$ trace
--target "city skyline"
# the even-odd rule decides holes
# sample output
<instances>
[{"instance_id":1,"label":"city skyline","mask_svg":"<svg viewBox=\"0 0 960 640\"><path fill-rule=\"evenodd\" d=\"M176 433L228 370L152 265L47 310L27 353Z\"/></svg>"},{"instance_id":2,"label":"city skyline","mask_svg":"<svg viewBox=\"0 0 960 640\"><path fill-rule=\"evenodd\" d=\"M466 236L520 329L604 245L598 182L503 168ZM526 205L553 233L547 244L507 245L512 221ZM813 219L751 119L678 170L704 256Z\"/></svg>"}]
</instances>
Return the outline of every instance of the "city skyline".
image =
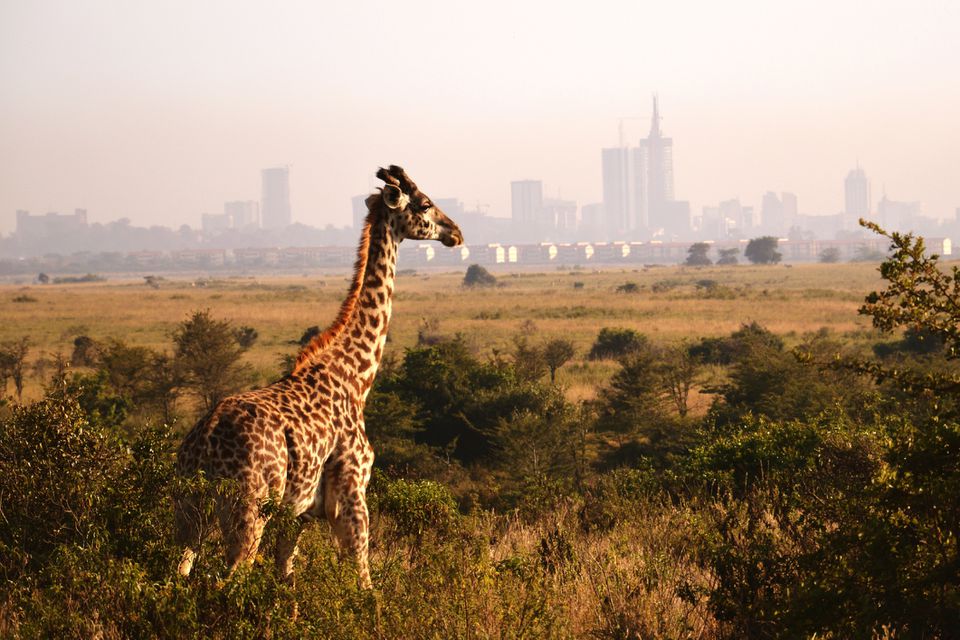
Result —
<instances>
[{"instance_id":1,"label":"city skyline","mask_svg":"<svg viewBox=\"0 0 960 640\"><path fill-rule=\"evenodd\" d=\"M222 7L174 2L161 11L159 5L106 0L90 5L43 0L0 7L0 149L0 233L11 233L18 208L35 212L88 210L92 223L128 217L136 224L196 225L202 213L220 212L224 202L259 200L258 172L265 166L290 165L292 220L313 226L351 224L350 197L373 189L375 167L394 162L414 170L439 198L453 196L503 218L510 215L510 181L542 180L545 196L589 205L603 200L597 149L617 146L621 121L631 146L643 137L650 116L649 95L659 93L663 129L674 139L675 194L690 203L691 215L732 198L759 209L764 192L795 193L804 213L835 214L844 211L843 177L858 160L869 172L874 191L897 201L920 201L925 215L946 219L960 206L960 126L960 86L951 80L959 55L960 6L944 1L915 2L908 12L898 2L776 4L757 2L710 3L680 2L667 7L605 1L587 8L558 7L538 0L511 9L497 2L483 8L411 1L399 12L377 2L363 2L323 9L295 1L279 9L244 1Z\"/></svg>"}]
</instances>

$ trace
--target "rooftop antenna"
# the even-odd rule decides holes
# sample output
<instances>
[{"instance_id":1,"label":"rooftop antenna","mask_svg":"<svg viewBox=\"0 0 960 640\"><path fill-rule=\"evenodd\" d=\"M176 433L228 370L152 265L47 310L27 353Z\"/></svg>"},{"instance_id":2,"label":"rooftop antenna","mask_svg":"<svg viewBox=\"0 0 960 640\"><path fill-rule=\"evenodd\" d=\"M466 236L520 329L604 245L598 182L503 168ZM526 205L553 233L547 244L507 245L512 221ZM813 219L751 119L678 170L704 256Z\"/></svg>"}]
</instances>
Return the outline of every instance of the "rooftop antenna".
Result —
<instances>
[{"instance_id":1,"label":"rooftop antenna","mask_svg":"<svg viewBox=\"0 0 960 640\"><path fill-rule=\"evenodd\" d=\"M660 137L661 133L659 124L660 117L658 107L658 96L655 92L653 95L653 111L651 121L650 137Z\"/></svg>"}]
</instances>

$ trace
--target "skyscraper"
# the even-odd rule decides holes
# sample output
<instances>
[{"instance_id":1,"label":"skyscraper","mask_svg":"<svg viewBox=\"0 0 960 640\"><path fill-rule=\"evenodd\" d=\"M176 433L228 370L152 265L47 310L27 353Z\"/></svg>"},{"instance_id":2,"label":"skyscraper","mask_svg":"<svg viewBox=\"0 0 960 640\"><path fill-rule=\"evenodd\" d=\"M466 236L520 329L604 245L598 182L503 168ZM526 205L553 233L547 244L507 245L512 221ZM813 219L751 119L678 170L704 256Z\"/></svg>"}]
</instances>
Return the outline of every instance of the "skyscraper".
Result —
<instances>
[{"instance_id":1,"label":"skyscraper","mask_svg":"<svg viewBox=\"0 0 960 640\"><path fill-rule=\"evenodd\" d=\"M261 208L262 226L266 229L282 229L291 224L292 220L290 202L289 179L289 167L275 167L262 170L262 197Z\"/></svg>"},{"instance_id":2,"label":"skyscraper","mask_svg":"<svg viewBox=\"0 0 960 640\"><path fill-rule=\"evenodd\" d=\"M785 230L786 232L795 225L797 221L798 211L798 200L796 194L789 192L782 192L781 197L783 208L783 214Z\"/></svg>"},{"instance_id":3,"label":"skyscraper","mask_svg":"<svg viewBox=\"0 0 960 640\"><path fill-rule=\"evenodd\" d=\"M511 181L511 215L514 231L521 240L539 240L539 226L541 221L543 206L543 185L541 181L531 180Z\"/></svg>"},{"instance_id":4,"label":"skyscraper","mask_svg":"<svg viewBox=\"0 0 960 640\"><path fill-rule=\"evenodd\" d=\"M259 218L259 204L255 201L233 201L224 203L224 214L229 217L232 229L256 229L260 227Z\"/></svg>"},{"instance_id":5,"label":"skyscraper","mask_svg":"<svg viewBox=\"0 0 960 640\"><path fill-rule=\"evenodd\" d=\"M673 187L672 138L663 137L660 127L660 121L657 98L654 96L650 131L648 137L640 140L639 147L634 151L635 157L634 165L638 205L640 210L638 218L646 220L646 224L654 234L659 230L674 232L689 229L689 220L679 221L675 219L676 208L667 205L674 200Z\"/></svg>"},{"instance_id":6,"label":"skyscraper","mask_svg":"<svg viewBox=\"0 0 960 640\"><path fill-rule=\"evenodd\" d=\"M858 164L856 168L849 172L845 180L845 206L843 220L843 228L852 229L856 228L860 217L864 217L870 215L870 184L863 170Z\"/></svg>"},{"instance_id":7,"label":"skyscraper","mask_svg":"<svg viewBox=\"0 0 960 640\"><path fill-rule=\"evenodd\" d=\"M629 236L682 235L690 230L689 203L674 200L673 164L672 159L673 151L672 138L664 137L661 130L657 97L654 96L650 131L647 137L640 140L637 147L630 148L622 146L602 149L603 192L605 213L609 233L615 236Z\"/></svg>"},{"instance_id":8,"label":"skyscraper","mask_svg":"<svg viewBox=\"0 0 960 640\"><path fill-rule=\"evenodd\" d=\"M783 234L785 227L785 208L784 204L775 192L766 192L762 198L761 213L761 218L760 222L762 226L768 233L772 233L778 235Z\"/></svg>"},{"instance_id":9,"label":"skyscraper","mask_svg":"<svg viewBox=\"0 0 960 640\"><path fill-rule=\"evenodd\" d=\"M625 147L602 148L603 204L606 220L607 232L615 237L627 232L646 227L646 219L638 219L636 206L633 161L633 150Z\"/></svg>"}]
</instances>

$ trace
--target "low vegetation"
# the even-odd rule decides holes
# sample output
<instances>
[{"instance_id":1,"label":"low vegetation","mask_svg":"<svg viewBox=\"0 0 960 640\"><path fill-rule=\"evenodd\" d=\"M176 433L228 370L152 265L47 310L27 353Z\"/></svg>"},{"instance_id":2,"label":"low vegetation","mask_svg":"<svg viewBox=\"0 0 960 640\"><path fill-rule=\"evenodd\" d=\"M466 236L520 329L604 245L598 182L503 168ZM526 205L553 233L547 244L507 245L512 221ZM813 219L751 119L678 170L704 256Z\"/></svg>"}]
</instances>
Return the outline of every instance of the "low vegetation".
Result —
<instances>
[{"instance_id":1,"label":"low vegetation","mask_svg":"<svg viewBox=\"0 0 960 640\"><path fill-rule=\"evenodd\" d=\"M960 530L960 295L957 270L944 271L936 258L924 257L920 239L892 234L893 254L882 264L882 286L861 293L860 314L877 328L851 336L827 329L788 335L759 322L741 322L731 330L676 341L632 328L594 324L587 345L544 332L545 321L527 319L504 348L479 347L475 337L420 320L419 339L388 355L367 405L367 426L377 457L371 488L373 593L360 591L350 563L340 561L325 525L309 527L304 537L295 588L277 580L269 560L285 517L281 509L267 529L262 561L228 579L214 540L202 549L190 580L174 577L180 550L172 545L173 451L190 418L226 392L251 385L248 350L261 344L266 325L196 311L172 326L165 346L147 347L85 331L71 341L74 353L42 376L44 392L31 403L8 399L0 409L0 635L5 637L442 638L452 637L587 638L939 638L955 637L960 611L957 538ZM594 382L591 397L577 399L562 383L569 369ZM715 287L699 268L696 276L665 295ZM226 381L199 368L203 361L216 362ZM289 351L305 332L301 326L283 339ZM620 276L605 287L609 299L634 304L612 291ZM703 408L691 407L691 395L707 399ZM27 340L0 350L32 348Z\"/></svg>"}]
</instances>

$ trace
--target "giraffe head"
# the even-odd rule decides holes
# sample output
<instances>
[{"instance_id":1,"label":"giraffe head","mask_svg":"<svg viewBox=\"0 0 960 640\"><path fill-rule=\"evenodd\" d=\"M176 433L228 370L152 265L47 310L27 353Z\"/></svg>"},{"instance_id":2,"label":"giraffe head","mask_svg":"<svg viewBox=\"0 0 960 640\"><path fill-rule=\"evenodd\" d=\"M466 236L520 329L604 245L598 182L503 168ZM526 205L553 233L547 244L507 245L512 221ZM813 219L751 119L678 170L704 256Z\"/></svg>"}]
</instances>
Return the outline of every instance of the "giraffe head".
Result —
<instances>
[{"instance_id":1,"label":"giraffe head","mask_svg":"<svg viewBox=\"0 0 960 640\"><path fill-rule=\"evenodd\" d=\"M392 165L387 169L380 168L376 175L386 183L380 195L390 222L394 229L398 231L401 239L437 240L449 247L457 246L463 243L463 237L459 227L426 196L418 188L401 167Z\"/></svg>"}]
</instances>

